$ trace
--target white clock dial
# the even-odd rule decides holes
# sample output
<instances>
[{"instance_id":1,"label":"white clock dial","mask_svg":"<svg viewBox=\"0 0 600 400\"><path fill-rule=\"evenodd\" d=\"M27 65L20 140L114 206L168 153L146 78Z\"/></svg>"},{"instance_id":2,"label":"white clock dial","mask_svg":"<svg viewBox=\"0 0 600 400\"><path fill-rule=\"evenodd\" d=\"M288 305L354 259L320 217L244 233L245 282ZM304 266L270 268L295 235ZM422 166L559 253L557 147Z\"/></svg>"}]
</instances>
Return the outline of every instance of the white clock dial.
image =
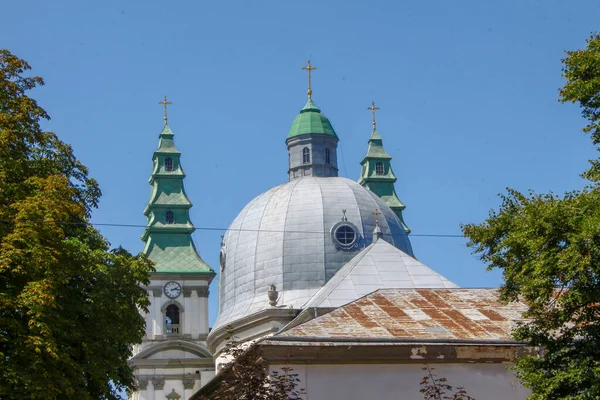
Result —
<instances>
[{"instance_id":1,"label":"white clock dial","mask_svg":"<svg viewBox=\"0 0 600 400\"><path fill-rule=\"evenodd\" d=\"M176 282L171 282L173 281L166 283L164 287L164 291L166 296L173 299L174 298L178 297L181 293L181 286Z\"/></svg>"}]
</instances>

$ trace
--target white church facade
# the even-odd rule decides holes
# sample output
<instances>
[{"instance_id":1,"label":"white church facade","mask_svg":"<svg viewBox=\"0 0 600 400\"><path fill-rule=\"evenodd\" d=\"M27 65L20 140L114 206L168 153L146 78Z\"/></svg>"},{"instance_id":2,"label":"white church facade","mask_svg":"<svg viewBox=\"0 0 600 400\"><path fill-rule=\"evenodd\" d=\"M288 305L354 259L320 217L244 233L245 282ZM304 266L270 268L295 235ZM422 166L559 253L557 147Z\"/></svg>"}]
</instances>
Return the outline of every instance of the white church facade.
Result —
<instances>
[{"instance_id":1,"label":"white church facade","mask_svg":"<svg viewBox=\"0 0 600 400\"><path fill-rule=\"evenodd\" d=\"M146 255L157 264L148 291L152 304L146 318L147 335L131 361L139 388L131 397L136 400L208 398L226 376L222 373L215 375L215 369L223 360L223 350L232 334L240 342L255 342L272 369L291 364L306 392L305 399L423 399L419 386L425 364L454 386L462 386L476 399L524 399L528 394L508 368L517 356L530 348L511 339L511 331L527 307L522 303L502 304L493 289L463 289L415 259L409 238L410 230L403 220L404 205L396 194L391 159L376 128L374 102L370 108L373 112L373 127L359 182L338 176L337 155L338 134L313 101L309 82L308 101L293 122L286 140L289 157L288 182L272 188L251 200L230 225L221 242L218 282L219 315L213 328L208 327L208 286L216 274L200 257L190 235L195 229L188 216L191 205L183 187L184 174L167 120L153 159L152 195L144 213L149 218L143 237Z\"/></svg>"}]
</instances>

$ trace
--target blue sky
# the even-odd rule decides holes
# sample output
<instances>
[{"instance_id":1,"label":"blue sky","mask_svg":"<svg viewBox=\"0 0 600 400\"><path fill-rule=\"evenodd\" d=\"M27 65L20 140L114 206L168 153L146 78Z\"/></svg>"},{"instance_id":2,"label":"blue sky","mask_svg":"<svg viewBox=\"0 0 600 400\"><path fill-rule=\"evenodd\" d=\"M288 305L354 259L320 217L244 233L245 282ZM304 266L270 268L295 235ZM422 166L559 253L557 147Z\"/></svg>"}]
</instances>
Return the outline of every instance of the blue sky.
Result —
<instances>
[{"instance_id":1,"label":"blue sky","mask_svg":"<svg viewBox=\"0 0 600 400\"><path fill-rule=\"evenodd\" d=\"M43 125L69 143L100 184L104 195L93 219L94 223L145 224L142 212L150 194L151 159L162 124L162 108L158 103L166 93L173 104L168 114L187 175L185 188L194 205L191 214L196 227L226 228L246 203L262 192L287 180L286 133L305 100L306 75L300 68L309 57L318 69L313 75L314 100L332 122L340 138L340 175L357 180L370 131L370 101L379 104L378 128L392 157L399 197L407 206L404 218L415 234L460 234L459 224L481 221L500 203L497 195L507 187L559 193L584 186L579 174L595 154L588 139L580 130L584 123L576 106L557 103L564 49L582 48L588 35L599 27L600 5L597 1L319 1L257 0L235 1L106 1L98 2L66 1L5 2L2 6L5 17L0 27L1 46L30 62L34 73L45 78L46 85L32 94L53 118ZM501 283L501 273L488 271L471 253L462 238L413 237L412 242L417 258L463 287L495 287ZM193 234L202 257L217 270L221 232L200 230ZM142 250L141 228L100 228L114 246L121 245L133 252ZM217 280L211 291L211 324L217 313Z\"/></svg>"}]
</instances>

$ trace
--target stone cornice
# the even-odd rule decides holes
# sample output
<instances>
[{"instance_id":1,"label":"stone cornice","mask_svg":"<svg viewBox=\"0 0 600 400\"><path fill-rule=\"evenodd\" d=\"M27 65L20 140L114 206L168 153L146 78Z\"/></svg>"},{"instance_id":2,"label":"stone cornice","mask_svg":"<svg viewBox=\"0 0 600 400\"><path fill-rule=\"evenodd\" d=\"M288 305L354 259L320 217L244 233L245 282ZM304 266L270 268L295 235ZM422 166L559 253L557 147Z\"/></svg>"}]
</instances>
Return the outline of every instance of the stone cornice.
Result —
<instances>
[{"instance_id":1,"label":"stone cornice","mask_svg":"<svg viewBox=\"0 0 600 400\"><path fill-rule=\"evenodd\" d=\"M144 343L148 342L152 342L157 343L172 340L184 341L188 341L194 343L199 342L197 341L205 342L207 338L208 334L199 334L197 337L193 338L190 334L186 334L182 336L174 335L155 335L155 338L153 339L144 338L143 341Z\"/></svg>"},{"instance_id":2,"label":"stone cornice","mask_svg":"<svg viewBox=\"0 0 600 400\"><path fill-rule=\"evenodd\" d=\"M300 310L287 308L269 308L241 318L229 324L224 325L212 330L209 334L207 340L207 346L214 354L219 344L226 339L230 335L230 331L238 332L252 328L262 324L266 324L270 321L279 320L287 320L288 323L293 320L298 314ZM255 336L259 337L265 334L273 333L272 328L266 327L265 332Z\"/></svg>"},{"instance_id":3,"label":"stone cornice","mask_svg":"<svg viewBox=\"0 0 600 400\"><path fill-rule=\"evenodd\" d=\"M194 367L203 368L214 368L214 362L213 358L193 358L191 359L145 359L130 361L129 366L137 368L179 368L186 367L190 368Z\"/></svg>"},{"instance_id":4,"label":"stone cornice","mask_svg":"<svg viewBox=\"0 0 600 400\"><path fill-rule=\"evenodd\" d=\"M308 338L289 338L293 339L305 339L294 341L280 341L283 337L272 337L260 342L263 358L271 363L283 362L308 364L315 363L336 363L345 364L376 363L415 363L422 364L428 362L442 363L447 362L456 363L487 362L496 363L513 362L518 356L531 351L527 344L510 342L493 344L484 341L469 343L442 343L396 342L358 342L351 339L335 342L319 342L318 346Z\"/></svg>"},{"instance_id":5,"label":"stone cornice","mask_svg":"<svg viewBox=\"0 0 600 400\"><path fill-rule=\"evenodd\" d=\"M191 297L191 292L196 291L199 297L209 297L209 290L208 286L194 285L182 285L183 297ZM148 291L153 293L154 297L158 297L162 296L163 286L154 286L149 286L143 288Z\"/></svg>"},{"instance_id":6,"label":"stone cornice","mask_svg":"<svg viewBox=\"0 0 600 400\"><path fill-rule=\"evenodd\" d=\"M183 272L155 272L151 274L151 279L162 280L201 280L208 281L209 284L217 273L213 272L210 272L191 272L187 273Z\"/></svg>"}]
</instances>

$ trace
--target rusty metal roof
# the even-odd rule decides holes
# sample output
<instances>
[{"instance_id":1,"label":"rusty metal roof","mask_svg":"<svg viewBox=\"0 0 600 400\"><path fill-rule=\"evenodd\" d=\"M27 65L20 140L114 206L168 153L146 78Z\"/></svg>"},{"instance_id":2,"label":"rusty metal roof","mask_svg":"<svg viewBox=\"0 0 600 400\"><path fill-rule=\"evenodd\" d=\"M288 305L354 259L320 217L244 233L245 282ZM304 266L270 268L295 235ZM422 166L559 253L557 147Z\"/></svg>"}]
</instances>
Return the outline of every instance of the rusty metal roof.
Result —
<instances>
[{"instance_id":1,"label":"rusty metal roof","mask_svg":"<svg viewBox=\"0 0 600 400\"><path fill-rule=\"evenodd\" d=\"M422 339L489 340L511 340L511 332L517 321L522 320L522 314L528 307L522 302L504 304L499 301L499 292L495 289L382 289L336 309L331 312L301 324L279 334L277 336L357 339L358 338Z\"/></svg>"}]
</instances>

